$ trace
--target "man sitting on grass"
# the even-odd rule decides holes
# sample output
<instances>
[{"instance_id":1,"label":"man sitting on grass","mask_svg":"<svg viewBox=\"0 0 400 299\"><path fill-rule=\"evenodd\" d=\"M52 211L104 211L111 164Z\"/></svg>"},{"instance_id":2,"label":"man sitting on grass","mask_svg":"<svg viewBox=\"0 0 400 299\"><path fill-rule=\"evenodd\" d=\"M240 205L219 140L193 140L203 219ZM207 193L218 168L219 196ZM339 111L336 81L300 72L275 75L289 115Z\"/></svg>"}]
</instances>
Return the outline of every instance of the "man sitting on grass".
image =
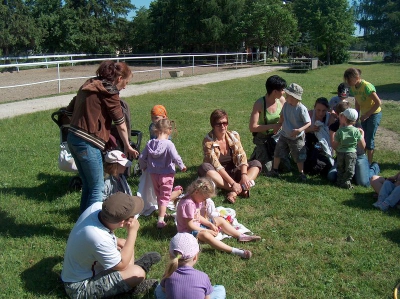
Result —
<instances>
[{"instance_id":1,"label":"man sitting on grass","mask_svg":"<svg viewBox=\"0 0 400 299\"><path fill-rule=\"evenodd\" d=\"M71 298L103 298L112 296L122 293L131 292L135 295L145 292L158 284L158 280L152 279L145 280L145 277L151 266L161 260L161 256L156 252L147 253L139 259L134 262L134 249L139 223L134 216L142 211L144 205L142 198L119 192L110 196L103 202L97 202L93 204L82 213L70 234L68 239L61 276L67 295ZM127 229L127 240L115 237L114 231L119 228Z\"/></svg>"}]
</instances>

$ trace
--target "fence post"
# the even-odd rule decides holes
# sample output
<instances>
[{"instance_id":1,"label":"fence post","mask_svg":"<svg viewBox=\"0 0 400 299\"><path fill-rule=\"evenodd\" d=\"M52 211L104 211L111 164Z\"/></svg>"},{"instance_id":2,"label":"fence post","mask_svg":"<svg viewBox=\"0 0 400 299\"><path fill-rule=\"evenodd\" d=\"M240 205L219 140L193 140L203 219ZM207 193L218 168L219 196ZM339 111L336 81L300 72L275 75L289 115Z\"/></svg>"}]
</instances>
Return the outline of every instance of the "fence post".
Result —
<instances>
[{"instance_id":1,"label":"fence post","mask_svg":"<svg viewBox=\"0 0 400 299\"><path fill-rule=\"evenodd\" d=\"M61 87L60 84L61 86L60 73L60 65L58 62L57 67L58 83L58 93L62 92L61 91Z\"/></svg>"},{"instance_id":2,"label":"fence post","mask_svg":"<svg viewBox=\"0 0 400 299\"><path fill-rule=\"evenodd\" d=\"M163 59L162 61L162 56L160 56L160 64L161 62L160 69L160 79L162 79L162 66L163 64L162 63Z\"/></svg>"},{"instance_id":3,"label":"fence post","mask_svg":"<svg viewBox=\"0 0 400 299\"><path fill-rule=\"evenodd\" d=\"M18 59L16 59L16 64L18 64ZM17 67L17 72L19 72L19 67Z\"/></svg>"},{"instance_id":4,"label":"fence post","mask_svg":"<svg viewBox=\"0 0 400 299\"><path fill-rule=\"evenodd\" d=\"M217 72L219 69L219 64L218 66L219 61L218 57L219 58L218 54L217 53Z\"/></svg>"},{"instance_id":5,"label":"fence post","mask_svg":"<svg viewBox=\"0 0 400 299\"><path fill-rule=\"evenodd\" d=\"M194 72L195 62L195 57L193 54L192 59L192 76L194 76Z\"/></svg>"}]
</instances>

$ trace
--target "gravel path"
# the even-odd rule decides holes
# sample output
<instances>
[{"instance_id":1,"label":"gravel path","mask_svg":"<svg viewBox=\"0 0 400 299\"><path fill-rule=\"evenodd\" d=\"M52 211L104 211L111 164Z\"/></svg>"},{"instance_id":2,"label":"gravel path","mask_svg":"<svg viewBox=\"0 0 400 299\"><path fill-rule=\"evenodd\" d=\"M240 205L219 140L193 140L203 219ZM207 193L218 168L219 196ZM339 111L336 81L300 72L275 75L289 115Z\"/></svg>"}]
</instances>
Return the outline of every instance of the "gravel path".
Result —
<instances>
[{"instance_id":1,"label":"gravel path","mask_svg":"<svg viewBox=\"0 0 400 299\"><path fill-rule=\"evenodd\" d=\"M284 66L259 66L239 69L225 69L217 72L209 73L193 76L187 76L176 78L164 79L148 83L127 85L127 88L121 91L121 97L128 97L148 93L159 92L172 89L196 85L200 85L234 79L243 77L247 77L267 73L275 70L287 68ZM46 110L55 109L65 106L69 103L73 96L73 94L62 95L26 100L20 99L20 101L8 103L0 104L0 119ZM145 76L148 82L150 74L146 73L134 73L134 81L138 81L140 76ZM24 87L29 93L29 89L35 90L38 85ZM74 70L74 78L83 74L76 73L74 68L69 68ZM54 88L49 88L47 94L54 92ZM77 90L85 79L80 79L80 85L74 89ZM2 95L0 99L4 99L4 91L0 90ZM41 92L46 92L45 87L41 86ZM35 74L30 70L30 76L34 76ZM36 73L43 73L42 68ZM2 82L3 86L6 86L5 82ZM208 68L207 71L213 71ZM28 83L33 81L24 81ZM19 72L23 73L24 71Z\"/></svg>"}]
</instances>

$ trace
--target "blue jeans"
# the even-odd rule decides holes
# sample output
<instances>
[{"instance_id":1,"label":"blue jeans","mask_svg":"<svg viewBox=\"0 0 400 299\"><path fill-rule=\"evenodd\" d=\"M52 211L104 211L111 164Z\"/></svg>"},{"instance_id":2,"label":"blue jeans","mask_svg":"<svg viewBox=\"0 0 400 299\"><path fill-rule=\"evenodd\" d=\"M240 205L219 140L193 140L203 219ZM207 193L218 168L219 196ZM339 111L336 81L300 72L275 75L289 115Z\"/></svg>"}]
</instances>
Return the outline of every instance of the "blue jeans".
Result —
<instances>
[{"instance_id":1,"label":"blue jeans","mask_svg":"<svg viewBox=\"0 0 400 299\"><path fill-rule=\"evenodd\" d=\"M96 202L102 201L102 192L104 188L104 179L102 155L101 150L90 143L75 135L76 134L69 133L67 137L68 145L82 180L82 191L80 207L80 211L81 213L92 204Z\"/></svg>"},{"instance_id":2,"label":"blue jeans","mask_svg":"<svg viewBox=\"0 0 400 299\"><path fill-rule=\"evenodd\" d=\"M396 186L395 184L388 180L385 180L384 184L383 184L379 193L378 200L379 201L383 201L392 207L396 206L397 204L400 200L400 186Z\"/></svg>"},{"instance_id":3,"label":"blue jeans","mask_svg":"<svg viewBox=\"0 0 400 299\"><path fill-rule=\"evenodd\" d=\"M370 179L374 175L378 175L380 172L380 166L376 163L372 163L370 166L367 158L365 154L357 156L354 179L356 184L365 187L370 187ZM337 166L336 162L329 171L327 175L327 179L331 182L336 182L337 178Z\"/></svg>"},{"instance_id":4,"label":"blue jeans","mask_svg":"<svg viewBox=\"0 0 400 299\"><path fill-rule=\"evenodd\" d=\"M364 137L366 144L366 149L369 150L373 150L375 146L374 145L374 140L376 132L381 120L382 116L382 112L372 114L368 119L362 122L361 123L362 127L364 131Z\"/></svg>"},{"instance_id":5,"label":"blue jeans","mask_svg":"<svg viewBox=\"0 0 400 299\"><path fill-rule=\"evenodd\" d=\"M226 297L226 291L224 286L220 285L214 285L213 287L213 291L210 295L210 298L213 299L225 299ZM166 298L166 294L162 289L161 285L160 284L156 287L155 292L155 298L158 299L164 299Z\"/></svg>"}]
</instances>

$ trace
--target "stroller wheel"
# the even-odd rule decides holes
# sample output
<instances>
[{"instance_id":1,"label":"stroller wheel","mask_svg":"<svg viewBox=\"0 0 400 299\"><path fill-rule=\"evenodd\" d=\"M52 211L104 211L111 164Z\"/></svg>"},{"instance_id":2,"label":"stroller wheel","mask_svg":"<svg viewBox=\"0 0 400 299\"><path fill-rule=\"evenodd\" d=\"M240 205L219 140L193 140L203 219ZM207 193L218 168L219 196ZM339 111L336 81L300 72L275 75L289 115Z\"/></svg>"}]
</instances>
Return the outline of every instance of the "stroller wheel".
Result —
<instances>
[{"instance_id":1,"label":"stroller wheel","mask_svg":"<svg viewBox=\"0 0 400 299\"><path fill-rule=\"evenodd\" d=\"M69 189L72 191L80 191L82 188L82 181L80 177L77 176L72 178L69 184Z\"/></svg>"}]
</instances>

